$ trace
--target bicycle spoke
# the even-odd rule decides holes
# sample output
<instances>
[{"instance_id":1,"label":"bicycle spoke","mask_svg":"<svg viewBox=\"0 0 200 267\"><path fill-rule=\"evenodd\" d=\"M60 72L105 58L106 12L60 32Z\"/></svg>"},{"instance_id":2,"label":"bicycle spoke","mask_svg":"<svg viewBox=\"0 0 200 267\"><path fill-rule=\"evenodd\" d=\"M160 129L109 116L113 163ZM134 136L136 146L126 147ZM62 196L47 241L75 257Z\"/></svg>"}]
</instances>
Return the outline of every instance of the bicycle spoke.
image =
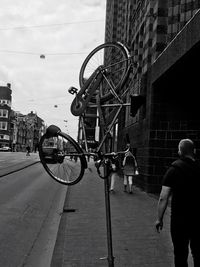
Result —
<instances>
[{"instance_id":1,"label":"bicycle spoke","mask_svg":"<svg viewBox=\"0 0 200 267\"><path fill-rule=\"evenodd\" d=\"M41 139L39 146L39 153L41 161L45 169L52 178L61 183L68 185L74 184L78 182L82 177L84 173L85 165L85 158L81 149L75 141L70 137L66 135L61 136L62 132L56 137L50 138L46 138L45 134ZM50 146L51 143L54 146Z\"/></svg>"},{"instance_id":2,"label":"bicycle spoke","mask_svg":"<svg viewBox=\"0 0 200 267\"><path fill-rule=\"evenodd\" d=\"M118 91L121 83L125 76L127 70L128 64L128 56L125 49L117 43L106 43L101 45L92 51L88 56L82 65L79 77L80 86L82 87L87 79L88 79L97 68L101 67L102 72L107 81L103 80L100 87L102 88L101 96L101 100L105 101L109 98L113 97L113 93L110 92L110 85L112 85L113 90Z\"/></svg>"}]
</instances>

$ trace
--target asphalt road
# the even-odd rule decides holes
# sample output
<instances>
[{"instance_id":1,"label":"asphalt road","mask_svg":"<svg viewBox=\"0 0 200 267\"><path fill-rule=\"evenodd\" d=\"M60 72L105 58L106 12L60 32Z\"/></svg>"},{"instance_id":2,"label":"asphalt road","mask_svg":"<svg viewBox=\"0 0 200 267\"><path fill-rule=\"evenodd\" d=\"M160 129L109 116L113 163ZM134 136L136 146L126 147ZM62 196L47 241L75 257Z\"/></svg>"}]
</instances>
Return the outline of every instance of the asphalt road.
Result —
<instances>
[{"instance_id":1,"label":"asphalt road","mask_svg":"<svg viewBox=\"0 0 200 267\"><path fill-rule=\"evenodd\" d=\"M50 266L51 259L56 238L64 201L66 194L67 187L60 184L52 180L44 170L40 162L33 165L22 170L0 178L0 261L0 265L5 267L9 266L16 267L24 266L45 267Z\"/></svg>"}]
</instances>

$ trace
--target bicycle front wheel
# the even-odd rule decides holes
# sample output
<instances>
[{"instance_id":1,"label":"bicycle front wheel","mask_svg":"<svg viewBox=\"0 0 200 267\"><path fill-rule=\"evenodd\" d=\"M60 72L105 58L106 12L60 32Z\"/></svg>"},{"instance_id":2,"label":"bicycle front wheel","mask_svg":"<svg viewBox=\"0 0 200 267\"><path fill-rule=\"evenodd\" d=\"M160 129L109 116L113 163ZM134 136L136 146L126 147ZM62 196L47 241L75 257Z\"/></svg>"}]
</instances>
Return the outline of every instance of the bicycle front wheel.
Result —
<instances>
[{"instance_id":1,"label":"bicycle front wheel","mask_svg":"<svg viewBox=\"0 0 200 267\"><path fill-rule=\"evenodd\" d=\"M81 89L85 83L94 72L99 66L103 70L104 78L100 86L100 90L101 102L104 102L114 97L110 90L111 86L117 94L120 89L121 85L126 75L128 67L128 54L124 47L118 43L105 43L100 45L93 50L86 58L82 65L79 75L79 81Z\"/></svg>"},{"instance_id":2,"label":"bicycle front wheel","mask_svg":"<svg viewBox=\"0 0 200 267\"><path fill-rule=\"evenodd\" d=\"M62 184L67 185L73 185L79 182L82 178L84 174L85 168L87 168L87 163L84 155L82 150L76 141L74 140L68 135L61 132L57 132L56 136L50 137L45 133L40 140L39 147L39 154L41 162L43 166L47 172L53 179Z\"/></svg>"}]
</instances>

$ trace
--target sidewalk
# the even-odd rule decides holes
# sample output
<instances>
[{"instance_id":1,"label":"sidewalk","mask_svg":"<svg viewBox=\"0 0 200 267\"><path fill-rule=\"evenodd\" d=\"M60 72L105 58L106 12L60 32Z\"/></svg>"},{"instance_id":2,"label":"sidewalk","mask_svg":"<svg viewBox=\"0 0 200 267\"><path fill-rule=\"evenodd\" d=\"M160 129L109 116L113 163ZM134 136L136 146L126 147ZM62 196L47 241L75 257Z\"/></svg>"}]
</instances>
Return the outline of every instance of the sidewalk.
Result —
<instances>
[{"instance_id":1,"label":"sidewalk","mask_svg":"<svg viewBox=\"0 0 200 267\"><path fill-rule=\"evenodd\" d=\"M69 187L64 206L64 210L61 219L56 244L54 250L51 267L104 267L108 266L108 261L99 259L107 256L107 243L105 211L104 184L103 180L97 176L93 163L89 163L89 167L80 183L73 186ZM111 206L113 246L113 254L115 258L114 267L173 267L173 253L169 230L169 216L170 212L169 208L167 209L162 233L158 234L154 228L154 224L156 217L157 199L140 190L136 187L132 195L123 192L123 183L122 178L119 178L116 184L116 193L110 194Z\"/></svg>"},{"instance_id":2,"label":"sidewalk","mask_svg":"<svg viewBox=\"0 0 200 267\"><path fill-rule=\"evenodd\" d=\"M2 177L4 176L23 169L29 166L37 163L40 162L40 161L38 153L30 153L30 156L26 156L26 153L24 152L0 152L0 177Z\"/></svg>"}]
</instances>

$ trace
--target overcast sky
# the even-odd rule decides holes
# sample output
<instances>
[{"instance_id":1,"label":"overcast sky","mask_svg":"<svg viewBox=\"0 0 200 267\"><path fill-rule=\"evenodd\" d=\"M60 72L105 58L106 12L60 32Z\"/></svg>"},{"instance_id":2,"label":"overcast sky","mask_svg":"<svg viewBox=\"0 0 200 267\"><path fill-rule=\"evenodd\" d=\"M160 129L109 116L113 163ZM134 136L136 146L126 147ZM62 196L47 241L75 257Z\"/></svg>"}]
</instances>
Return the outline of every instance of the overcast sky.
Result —
<instances>
[{"instance_id":1,"label":"overcast sky","mask_svg":"<svg viewBox=\"0 0 200 267\"><path fill-rule=\"evenodd\" d=\"M63 131L67 131L73 138L77 139L77 126L78 118L71 115L70 109L70 105L74 97L68 93L68 89L71 85L79 88L78 78L80 67L88 53L98 45L104 42L105 26L105 16L106 0L4 0L0 0L1 5L0 20L0 81L1 85L11 83L12 95L12 108L16 111L26 114L32 111L37 113L48 125L54 124L60 127ZM40 58L41 53L45 55L45 59ZM63 121L67 119L67 123Z\"/></svg>"}]
</instances>

